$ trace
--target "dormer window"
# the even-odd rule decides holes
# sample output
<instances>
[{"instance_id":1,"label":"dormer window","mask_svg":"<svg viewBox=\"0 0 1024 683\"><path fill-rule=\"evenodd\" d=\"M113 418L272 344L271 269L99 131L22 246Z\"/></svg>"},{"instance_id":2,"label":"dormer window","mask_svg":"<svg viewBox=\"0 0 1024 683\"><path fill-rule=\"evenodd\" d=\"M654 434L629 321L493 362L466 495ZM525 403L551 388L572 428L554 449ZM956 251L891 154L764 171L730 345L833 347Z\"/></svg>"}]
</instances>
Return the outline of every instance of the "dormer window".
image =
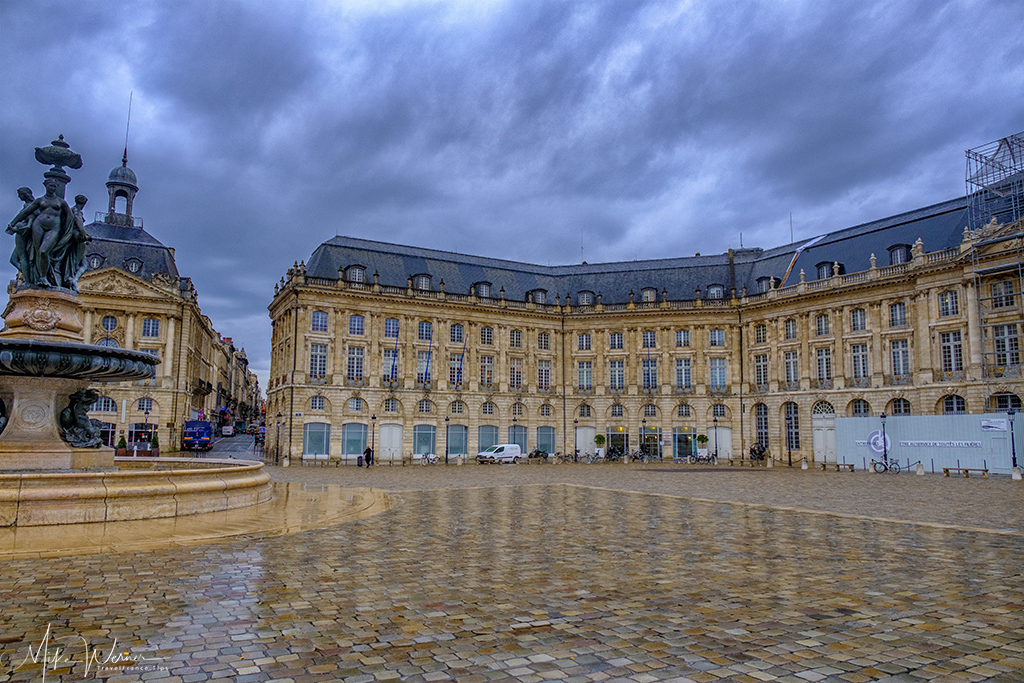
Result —
<instances>
[{"instance_id":1,"label":"dormer window","mask_svg":"<svg viewBox=\"0 0 1024 683\"><path fill-rule=\"evenodd\" d=\"M723 299L725 292L724 286L719 284L712 284L708 286L707 295L709 299Z\"/></svg>"},{"instance_id":2,"label":"dormer window","mask_svg":"<svg viewBox=\"0 0 1024 683\"><path fill-rule=\"evenodd\" d=\"M475 291L477 296L481 298L491 298L491 283L487 282L480 282L475 284Z\"/></svg>"},{"instance_id":3,"label":"dormer window","mask_svg":"<svg viewBox=\"0 0 1024 683\"><path fill-rule=\"evenodd\" d=\"M641 297L643 302L657 302L657 288L648 287L641 290Z\"/></svg>"},{"instance_id":4,"label":"dormer window","mask_svg":"<svg viewBox=\"0 0 1024 683\"><path fill-rule=\"evenodd\" d=\"M824 279L832 277L834 273L833 270L833 262L823 262L816 265L817 273L817 279Z\"/></svg>"},{"instance_id":5,"label":"dormer window","mask_svg":"<svg viewBox=\"0 0 1024 683\"><path fill-rule=\"evenodd\" d=\"M361 266L350 266L346 271L346 277L347 281L357 283L365 282L365 268Z\"/></svg>"},{"instance_id":6,"label":"dormer window","mask_svg":"<svg viewBox=\"0 0 1024 683\"><path fill-rule=\"evenodd\" d=\"M99 268L103 265L104 259L102 255L96 254L92 254L87 257L88 266L91 270L95 270Z\"/></svg>"},{"instance_id":7,"label":"dormer window","mask_svg":"<svg viewBox=\"0 0 1024 683\"><path fill-rule=\"evenodd\" d=\"M888 249L889 253L889 261L890 265L895 265L909 262L911 246L903 244L904 245L896 245L892 246Z\"/></svg>"},{"instance_id":8,"label":"dormer window","mask_svg":"<svg viewBox=\"0 0 1024 683\"><path fill-rule=\"evenodd\" d=\"M427 274L421 274L413 276L413 287L418 290L424 290L429 291L431 288L431 276Z\"/></svg>"},{"instance_id":9,"label":"dormer window","mask_svg":"<svg viewBox=\"0 0 1024 683\"><path fill-rule=\"evenodd\" d=\"M129 272L135 274L141 271L142 265L142 261L138 259L134 258L130 258L125 261L125 269Z\"/></svg>"},{"instance_id":10,"label":"dormer window","mask_svg":"<svg viewBox=\"0 0 1024 683\"><path fill-rule=\"evenodd\" d=\"M757 291L760 293L764 293L770 291L772 286L772 277L762 277L757 280Z\"/></svg>"},{"instance_id":11,"label":"dormer window","mask_svg":"<svg viewBox=\"0 0 1024 683\"><path fill-rule=\"evenodd\" d=\"M587 291L582 291L578 293L578 304L582 306L593 305L594 300L594 296L593 292Z\"/></svg>"},{"instance_id":12,"label":"dormer window","mask_svg":"<svg viewBox=\"0 0 1024 683\"><path fill-rule=\"evenodd\" d=\"M538 304L546 304L546 290L533 290L531 294L533 303Z\"/></svg>"}]
</instances>

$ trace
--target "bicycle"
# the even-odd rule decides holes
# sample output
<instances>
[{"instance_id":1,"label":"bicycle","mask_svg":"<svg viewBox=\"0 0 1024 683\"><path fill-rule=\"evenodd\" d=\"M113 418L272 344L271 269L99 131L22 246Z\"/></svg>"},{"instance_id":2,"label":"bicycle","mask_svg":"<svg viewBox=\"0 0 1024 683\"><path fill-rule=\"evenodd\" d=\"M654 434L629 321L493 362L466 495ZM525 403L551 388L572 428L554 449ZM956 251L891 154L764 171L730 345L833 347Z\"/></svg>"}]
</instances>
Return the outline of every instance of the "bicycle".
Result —
<instances>
[{"instance_id":1,"label":"bicycle","mask_svg":"<svg viewBox=\"0 0 1024 683\"><path fill-rule=\"evenodd\" d=\"M895 474L900 473L900 466L897 461L893 460L893 461L872 461L872 467L876 473L880 473L889 472Z\"/></svg>"},{"instance_id":2,"label":"bicycle","mask_svg":"<svg viewBox=\"0 0 1024 683\"><path fill-rule=\"evenodd\" d=\"M421 465L425 466L438 464L440 460L440 456L432 453L423 454L420 461Z\"/></svg>"},{"instance_id":3,"label":"bicycle","mask_svg":"<svg viewBox=\"0 0 1024 683\"><path fill-rule=\"evenodd\" d=\"M697 463L702 463L717 464L718 459L716 454L713 453L701 456L699 454L695 456L691 455L689 458L689 462L692 464Z\"/></svg>"}]
</instances>

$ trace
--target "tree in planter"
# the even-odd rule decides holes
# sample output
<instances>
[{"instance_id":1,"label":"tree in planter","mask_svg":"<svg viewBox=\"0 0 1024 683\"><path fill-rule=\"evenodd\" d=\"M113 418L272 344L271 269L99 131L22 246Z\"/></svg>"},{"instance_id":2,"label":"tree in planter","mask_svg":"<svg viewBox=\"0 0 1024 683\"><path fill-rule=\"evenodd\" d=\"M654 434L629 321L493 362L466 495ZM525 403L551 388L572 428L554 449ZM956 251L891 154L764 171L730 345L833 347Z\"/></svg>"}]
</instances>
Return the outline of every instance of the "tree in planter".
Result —
<instances>
[{"instance_id":1,"label":"tree in planter","mask_svg":"<svg viewBox=\"0 0 1024 683\"><path fill-rule=\"evenodd\" d=\"M705 449L707 444L709 440L707 436L703 434L699 434L696 438L698 444L698 448Z\"/></svg>"},{"instance_id":2,"label":"tree in planter","mask_svg":"<svg viewBox=\"0 0 1024 683\"><path fill-rule=\"evenodd\" d=\"M116 456L123 456L127 454L127 443L125 438L122 433L117 443L116 450Z\"/></svg>"},{"instance_id":3,"label":"tree in planter","mask_svg":"<svg viewBox=\"0 0 1024 683\"><path fill-rule=\"evenodd\" d=\"M158 434L156 430L154 429L150 443L152 455L156 457L159 451L159 443Z\"/></svg>"},{"instance_id":4,"label":"tree in planter","mask_svg":"<svg viewBox=\"0 0 1024 683\"><path fill-rule=\"evenodd\" d=\"M597 447L603 447L606 442L605 436L601 434L597 434L594 438L595 443Z\"/></svg>"}]
</instances>

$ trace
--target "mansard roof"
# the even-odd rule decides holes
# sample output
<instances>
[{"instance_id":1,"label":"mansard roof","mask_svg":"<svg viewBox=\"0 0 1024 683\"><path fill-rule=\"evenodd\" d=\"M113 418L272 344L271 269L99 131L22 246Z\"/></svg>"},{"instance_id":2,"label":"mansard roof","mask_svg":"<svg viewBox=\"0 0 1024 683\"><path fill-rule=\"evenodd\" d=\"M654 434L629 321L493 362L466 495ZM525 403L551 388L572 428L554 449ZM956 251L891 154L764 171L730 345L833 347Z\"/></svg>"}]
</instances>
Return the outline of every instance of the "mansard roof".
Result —
<instances>
[{"instance_id":1,"label":"mansard roof","mask_svg":"<svg viewBox=\"0 0 1024 683\"><path fill-rule=\"evenodd\" d=\"M116 225L97 221L84 226L93 240L86 245L86 259L98 254L104 261L99 267L115 267L128 271L127 265L133 258L140 263L139 271L131 274L148 281L158 274L166 275L176 280L179 276L172 251L140 227ZM95 269L89 264L89 270Z\"/></svg>"},{"instance_id":2,"label":"mansard roof","mask_svg":"<svg viewBox=\"0 0 1024 683\"><path fill-rule=\"evenodd\" d=\"M468 293L472 284L490 282L494 298L502 288L507 299L524 300L528 292L539 289L548 291L548 302L553 304L555 295L563 297L570 293L575 304L578 292L602 293L603 303L627 302L632 291L638 301L642 289L652 287L671 300L695 299L698 288L704 298L709 285L723 285L727 297L732 289L756 293L758 280L771 277L780 280L791 270L787 285L795 282L801 269L809 279L817 278L816 263L842 263L847 273L869 269L871 254L877 256L879 266L888 265L888 248L899 245L912 245L920 238L929 253L958 246L969 220L967 196L857 226L839 229L813 238L769 249L747 248L714 255L588 264L546 266L341 236L337 236L319 245L306 266L306 276L333 279L345 268L363 266L368 281L376 271L381 285L405 287L411 276L430 275L431 289L438 290L443 279L446 293Z\"/></svg>"}]
</instances>

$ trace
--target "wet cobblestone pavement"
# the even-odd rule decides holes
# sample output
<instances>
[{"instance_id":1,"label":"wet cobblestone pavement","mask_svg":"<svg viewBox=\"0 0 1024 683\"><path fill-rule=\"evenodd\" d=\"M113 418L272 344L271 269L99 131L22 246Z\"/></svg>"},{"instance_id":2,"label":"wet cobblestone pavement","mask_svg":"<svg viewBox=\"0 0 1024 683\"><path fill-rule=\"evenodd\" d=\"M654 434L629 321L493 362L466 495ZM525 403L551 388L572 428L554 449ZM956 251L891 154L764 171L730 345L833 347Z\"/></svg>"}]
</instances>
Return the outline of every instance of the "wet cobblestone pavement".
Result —
<instances>
[{"instance_id":1,"label":"wet cobblestone pavement","mask_svg":"<svg viewBox=\"0 0 1024 683\"><path fill-rule=\"evenodd\" d=\"M49 630L50 656L58 643L67 661L46 668L46 680L267 681L523 681L675 681L898 682L1024 681L1024 486L1007 478L977 479L646 465L518 466L494 467L271 468L276 481L372 488L393 498L390 508L370 517L291 534L252 534L198 545L143 548L124 553L5 560L0 566L0 681L42 681L44 667L39 652ZM127 653L120 662L99 666L112 653Z\"/></svg>"}]
</instances>

